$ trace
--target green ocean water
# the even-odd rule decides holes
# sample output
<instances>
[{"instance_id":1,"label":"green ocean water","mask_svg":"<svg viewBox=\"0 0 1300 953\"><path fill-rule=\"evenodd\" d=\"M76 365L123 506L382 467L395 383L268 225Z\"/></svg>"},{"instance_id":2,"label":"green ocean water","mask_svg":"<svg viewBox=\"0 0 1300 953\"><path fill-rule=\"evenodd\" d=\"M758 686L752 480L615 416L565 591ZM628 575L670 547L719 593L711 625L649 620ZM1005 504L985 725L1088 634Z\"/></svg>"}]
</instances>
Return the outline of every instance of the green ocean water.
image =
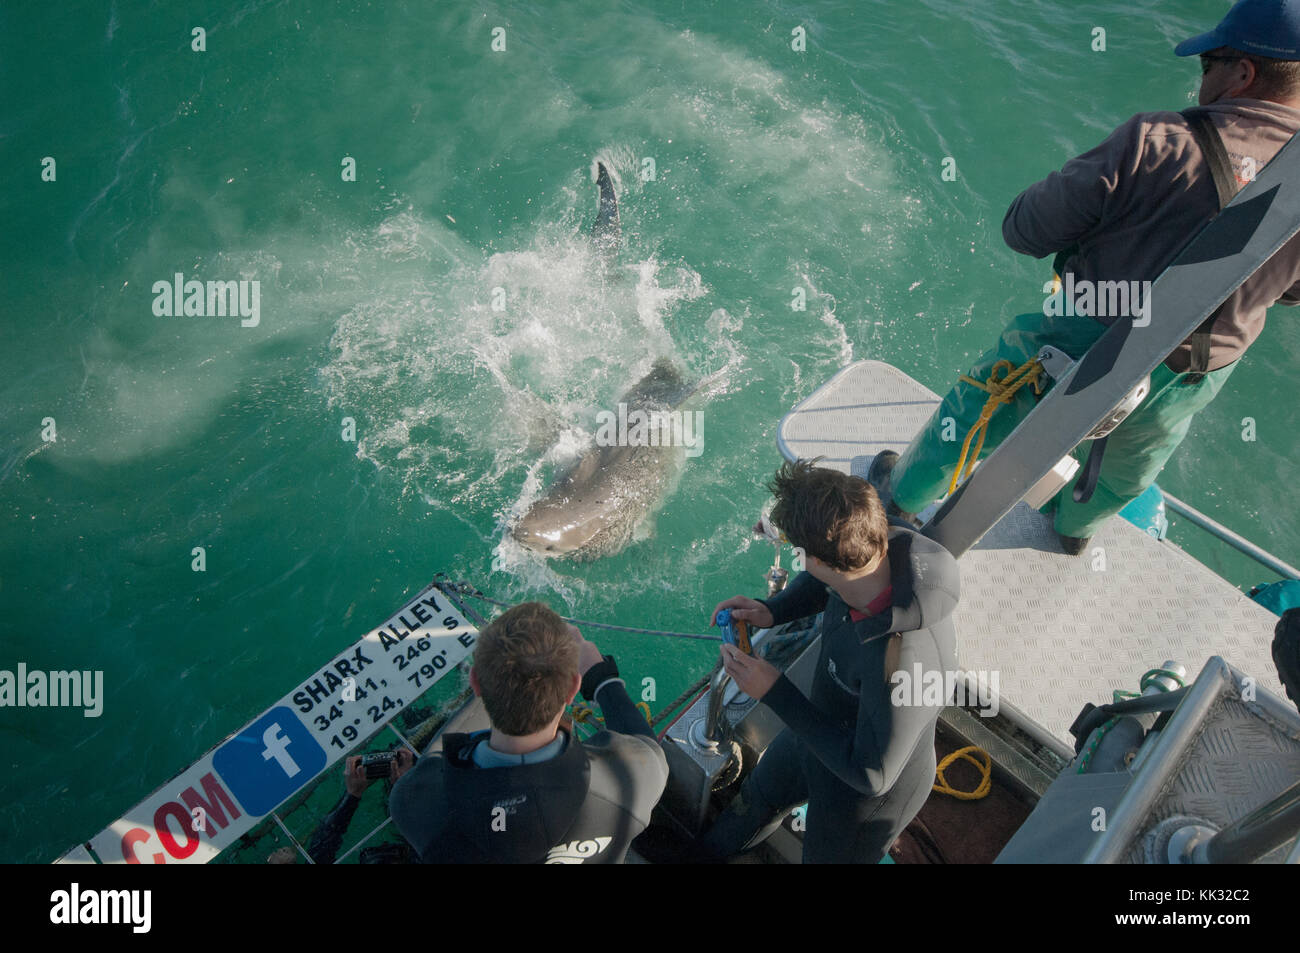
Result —
<instances>
[{"instance_id":1,"label":"green ocean water","mask_svg":"<svg viewBox=\"0 0 1300 953\"><path fill-rule=\"evenodd\" d=\"M1036 3L1025 0L781 3L276 3L210 4L119 2L0 5L0 164L4 177L0 302L0 668L103 670L103 716L53 709L0 709L0 861L47 861L97 832L374 625L442 569L505 599L541 598L583 619L702 632L715 602L738 592L759 593L772 548L749 537L777 456L777 420L849 360L889 360L938 392L994 339L1009 315L1039 307L1047 265L1010 253L999 235L1004 209L1016 194L1140 110L1186 108L1199 74L1171 46L1218 21L1222 0ZM704 398L704 447L627 550L598 562L541 564L505 541L505 526L579 447L594 410L610 406L660 355L722 382ZM1288 504L1300 417L1286 357L1300 352L1295 316L1279 310L1160 479L1160 485L1294 563L1300 519ZM706 671L717 653L707 644L587 631L635 682L652 677L662 704ZM179 272L188 278L260 281L260 324L244 328L237 317L155 317L151 286ZM589 169L600 153L621 177L624 247L612 272L602 272L585 239L596 207ZM1174 540L1240 587L1275 578L1175 521ZM807 311L790 310L793 287L807 288ZM791 50L791 29L803 25L808 50ZM1241 440L1243 417L1255 418L1258 440ZM341 180L343 157L356 159L356 182ZM56 181L41 181L43 157L56 159ZM206 51L190 49L194 26L206 29ZM956 159L957 181L940 178L943 158ZM1093 27L1105 27L1107 50L1091 49ZM202 546L207 571L191 571L192 549ZM357 442L342 440L343 418L356 420ZM491 51L493 28L505 28L506 50ZM506 289L506 310L491 309L495 287Z\"/></svg>"}]
</instances>

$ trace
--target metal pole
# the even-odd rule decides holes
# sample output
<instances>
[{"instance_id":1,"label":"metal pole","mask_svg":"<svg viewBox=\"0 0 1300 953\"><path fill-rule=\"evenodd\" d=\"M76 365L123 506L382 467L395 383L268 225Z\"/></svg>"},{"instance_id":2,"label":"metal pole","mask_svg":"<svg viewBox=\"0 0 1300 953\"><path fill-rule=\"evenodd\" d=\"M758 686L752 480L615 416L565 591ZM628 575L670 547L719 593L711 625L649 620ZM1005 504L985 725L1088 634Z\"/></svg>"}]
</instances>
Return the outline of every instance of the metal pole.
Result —
<instances>
[{"instance_id":1,"label":"metal pole","mask_svg":"<svg viewBox=\"0 0 1300 953\"><path fill-rule=\"evenodd\" d=\"M1294 837L1300 829L1300 780L1267 803L1215 834L1206 844L1206 859L1210 864L1231 863L1250 863Z\"/></svg>"},{"instance_id":2,"label":"metal pole","mask_svg":"<svg viewBox=\"0 0 1300 953\"><path fill-rule=\"evenodd\" d=\"M1120 863L1142 831L1158 798L1176 776L1185 759L1188 750L1199 735L1205 716L1223 697L1233 684L1231 670L1222 657L1214 656L1207 661L1168 723L1158 736L1142 770L1130 781L1119 802L1108 814L1106 827L1085 853L1082 863Z\"/></svg>"},{"instance_id":3,"label":"metal pole","mask_svg":"<svg viewBox=\"0 0 1300 953\"><path fill-rule=\"evenodd\" d=\"M1169 508L1268 568L1282 577L1300 581L1300 569L1284 562L1248 540L1182 501L1162 490L1165 501Z\"/></svg>"}]
</instances>

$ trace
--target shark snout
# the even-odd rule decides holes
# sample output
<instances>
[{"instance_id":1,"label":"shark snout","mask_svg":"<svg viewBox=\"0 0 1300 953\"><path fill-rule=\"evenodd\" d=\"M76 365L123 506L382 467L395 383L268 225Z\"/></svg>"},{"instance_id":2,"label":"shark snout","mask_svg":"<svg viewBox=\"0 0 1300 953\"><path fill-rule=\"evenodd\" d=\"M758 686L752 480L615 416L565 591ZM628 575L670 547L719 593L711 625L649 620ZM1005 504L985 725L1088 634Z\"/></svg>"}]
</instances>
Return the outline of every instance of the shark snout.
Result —
<instances>
[{"instance_id":1,"label":"shark snout","mask_svg":"<svg viewBox=\"0 0 1300 953\"><path fill-rule=\"evenodd\" d=\"M591 544L605 524L599 513L590 513L571 506L571 500L564 501L544 500L535 505L513 528L512 535L524 547L548 556L566 556L582 551Z\"/></svg>"},{"instance_id":2,"label":"shark snout","mask_svg":"<svg viewBox=\"0 0 1300 953\"><path fill-rule=\"evenodd\" d=\"M529 529L520 524L515 527L512 534L515 540L525 547L541 552L554 552L557 539L553 538L547 539L548 534Z\"/></svg>"},{"instance_id":3,"label":"shark snout","mask_svg":"<svg viewBox=\"0 0 1300 953\"><path fill-rule=\"evenodd\" d=\"M516 541L525 547L541 553L560 555L570 552L576 547L565 539L565 533L553 525L547 525L542 521L525 516L512 530L512 534Z\"/></svg>"}]
</instances>

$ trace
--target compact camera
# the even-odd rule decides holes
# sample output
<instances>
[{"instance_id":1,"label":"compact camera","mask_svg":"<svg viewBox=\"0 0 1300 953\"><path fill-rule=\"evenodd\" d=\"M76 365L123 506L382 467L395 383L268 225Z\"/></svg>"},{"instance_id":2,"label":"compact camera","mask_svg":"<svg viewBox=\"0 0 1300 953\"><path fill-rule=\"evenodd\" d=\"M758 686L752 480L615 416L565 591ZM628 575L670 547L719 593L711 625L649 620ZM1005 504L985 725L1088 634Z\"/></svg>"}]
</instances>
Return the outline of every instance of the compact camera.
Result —
<instances>
[{"instance_id":1,"label":"compact camera","mask_svg":"<svg viewBox=\"0 0 1300 953\"><path fill-rule=\"evenodd\" d=\"M360 765L366 779L370 780L390 777L398 756L396 751L387 751L389 752L368 753L361 756Z\"/></svg>"}]
</instances>

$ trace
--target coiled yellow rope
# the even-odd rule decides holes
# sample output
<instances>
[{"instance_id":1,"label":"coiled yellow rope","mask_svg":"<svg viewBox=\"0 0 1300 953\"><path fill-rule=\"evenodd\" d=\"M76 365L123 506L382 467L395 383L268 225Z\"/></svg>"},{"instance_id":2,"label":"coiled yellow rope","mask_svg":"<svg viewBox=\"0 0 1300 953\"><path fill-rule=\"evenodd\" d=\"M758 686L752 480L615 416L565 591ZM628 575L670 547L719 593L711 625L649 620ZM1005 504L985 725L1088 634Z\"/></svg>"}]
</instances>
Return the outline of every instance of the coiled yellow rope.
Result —
<instances>
[{"instance_id":1,"label":"coiled yellow rope","mask_svg":"<svg viewBox=\"0 0 1300 953\"><path fill-rule=\"evenodd\" d=\"M958 463L949 484L948 493L954 492L959 483L968 478L978 460L991 418L998 406L1011 402L1020 388L1027 384L1033 384L1035 396L1043 394L1043 364L1036 357L1016 368L1008 360L1000 360L995 363L985 383L964 374L958 379L991 394L981 414L966 436ZM974 454L970 454L971 442L978 433Z\"/></svg>"},{"instance_id":2,"label":"coiled yellow rope","mask_svg":"<svg viewBox=\"0 0 1300 953\"><path fill-rule=\"evenodd\" d=\"M954 751L943 759L936 768L937 783L932 786L933 791L949 795L962 800L982 799L991 792L991 759L989 754L979 747L972 745ZM944 771L958 760L964 760L979 769L982 775L981 783L972 791L966 792L955 789L947 782ZM982 762L976 758L975 754L982 756Z\"/></svg>"}]
</instances>

